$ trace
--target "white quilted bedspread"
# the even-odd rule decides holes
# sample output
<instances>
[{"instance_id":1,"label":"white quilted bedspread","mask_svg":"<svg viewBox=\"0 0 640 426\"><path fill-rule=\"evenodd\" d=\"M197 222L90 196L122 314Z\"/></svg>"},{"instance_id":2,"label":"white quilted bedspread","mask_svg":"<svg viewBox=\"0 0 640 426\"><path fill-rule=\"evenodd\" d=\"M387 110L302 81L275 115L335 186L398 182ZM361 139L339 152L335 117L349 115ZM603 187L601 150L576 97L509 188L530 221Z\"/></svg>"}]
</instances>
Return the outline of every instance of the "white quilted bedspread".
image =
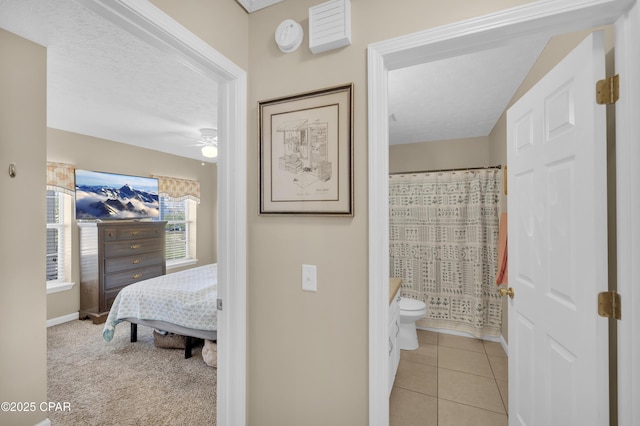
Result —
<instances>
[{"instance_id":1,"label":"white quilted bedspread","mask_svg":"<svg viewBox=\"0 0 640 426\"><path fill-rule=\"evenodd\" d=\"M217 264L210 264L149 279L130 285L121 290L115 299L107 318L103 331L103 338L107 341L111 341L117 324L128 318L163 321L184 327L194 329L212 331L217 329L216 305L217 295Z\"/></svg>"}]
</instances>

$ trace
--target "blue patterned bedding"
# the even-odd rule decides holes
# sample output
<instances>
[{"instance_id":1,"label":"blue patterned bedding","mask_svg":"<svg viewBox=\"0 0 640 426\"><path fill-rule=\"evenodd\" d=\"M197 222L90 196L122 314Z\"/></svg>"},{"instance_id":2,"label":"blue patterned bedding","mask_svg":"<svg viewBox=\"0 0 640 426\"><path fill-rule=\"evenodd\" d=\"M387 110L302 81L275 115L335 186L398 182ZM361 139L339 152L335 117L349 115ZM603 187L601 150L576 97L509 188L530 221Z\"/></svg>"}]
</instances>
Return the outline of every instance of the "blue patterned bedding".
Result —
<instances>
[{"instance_id":1,"label":"blue patterned bedding","mask_svg":"<svg viewBox=\"0 0 640 426\"><path fill-rule=\"evenodd\" d=\"M116 325L128 318L132 318L144 320L158 320L192 329L212 331L217 329L216 305L217 295L217 264L210 264L149 279L130 285L121 290L116 297L108 315L103 331L103 338L109 342L113 337Z\"/></svg>"}]
</instances>

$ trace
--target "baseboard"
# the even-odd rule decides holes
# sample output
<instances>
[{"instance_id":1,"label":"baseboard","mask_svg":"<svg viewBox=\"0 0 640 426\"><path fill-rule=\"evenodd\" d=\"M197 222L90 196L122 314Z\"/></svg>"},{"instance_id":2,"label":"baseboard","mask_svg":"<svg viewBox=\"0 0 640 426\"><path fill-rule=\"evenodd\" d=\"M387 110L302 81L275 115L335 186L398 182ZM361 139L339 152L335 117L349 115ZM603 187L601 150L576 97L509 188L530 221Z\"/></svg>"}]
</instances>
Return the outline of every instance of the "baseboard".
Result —
<instances>
[{"instance_id":1,"label":"baseboard","mask_svg":"<svg viewBox=\"0 0 640 426\"><path fill-rule=\"evenodd\" d=\"M47 321L47 327L49 327L76 320L80 319L79 318L79 314L80 313L77 312L73 313L62 316L48 320Z\"/></svg>"},{"instance_id":2,"label":"baseboard","mask_svg":"<svg viewBox=\"0 0 640 426\"><path fill-rule=\"evenodd\" d=\"M444 334L448 334L465 337L474 338L479 338L471 334L460 331L454 330L435 328L432 327L416 326L417 329L435 332ZM505 351L507 346L506 342L503 336L485 336L481 338L484 340L500 343Z\"/></svg>"},{"instance_id":3,"label":"baseboard","mask_svg":"<svg viewBox=\"0 0 640 426\"><path fill-rule=\"evenodd\" d=\"M422 330L435 332L445 334L457 335L458 336L474 338L478 338L478 337L466 332L460 331L441 328L428 327L422 326L417 325L416 328ZM484 340L494 341L499 342L499 336L486 336L481 338Z\"/></svg>"},{"instance_id":4,"label":"baseboard","mask_svg":"<svg viewBox=\"0 0 640 426\"><path fill-rule=\"evenodd\" d=\"M501 335L499 339L499 343L500 343L503 349L507 355L509 354L508 349L508 344L505 339L504 336Z\"/></svg>"}]
</instances>

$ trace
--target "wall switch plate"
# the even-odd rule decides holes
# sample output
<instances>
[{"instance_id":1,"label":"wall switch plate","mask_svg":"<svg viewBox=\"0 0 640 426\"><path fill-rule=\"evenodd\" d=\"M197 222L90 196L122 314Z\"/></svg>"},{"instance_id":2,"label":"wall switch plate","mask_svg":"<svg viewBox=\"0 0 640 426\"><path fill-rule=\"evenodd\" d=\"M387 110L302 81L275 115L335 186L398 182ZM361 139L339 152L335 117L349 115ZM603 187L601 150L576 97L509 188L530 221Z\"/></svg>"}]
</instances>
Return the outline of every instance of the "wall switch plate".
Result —
<instances>
[{"instance_id":1,"label":"wall switch plate","mask_svg":"<svg viewBox=\"0 0 640 426\"><path fill-rule=\"evenodd\" d=\"M302 264L302 290L308 291L317 292L317 269L316 265L308 265Z\"/></svg>"}]
</instances>

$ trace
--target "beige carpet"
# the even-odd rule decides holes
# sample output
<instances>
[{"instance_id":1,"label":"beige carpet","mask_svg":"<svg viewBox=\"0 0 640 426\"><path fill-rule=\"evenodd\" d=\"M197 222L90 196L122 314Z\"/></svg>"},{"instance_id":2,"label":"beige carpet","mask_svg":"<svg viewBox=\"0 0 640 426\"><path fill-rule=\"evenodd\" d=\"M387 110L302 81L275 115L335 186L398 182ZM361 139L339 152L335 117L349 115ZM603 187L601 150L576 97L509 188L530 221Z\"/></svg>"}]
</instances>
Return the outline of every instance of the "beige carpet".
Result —
<instances>
[{"instance_id":1,"label":"beige carpet","mask_svg":"<svg viewBox=\"0 0 640 426\"><path fill-rule=\"evenodd\" d=\"M141 425L215 425L216 413L216 369L206 365L201 356L201 347L194 348L192 358L184 359L184 350L156 348L153 343L152 328L138 326L138 342L130 343L129 323L122 323L117 326L113 340L109 342L102 340L102 325L95 325L90 321L77 320L48 328L48 402L70 403L70 412L49 412L52 425Z\"/></svg>"}]
</instances>

